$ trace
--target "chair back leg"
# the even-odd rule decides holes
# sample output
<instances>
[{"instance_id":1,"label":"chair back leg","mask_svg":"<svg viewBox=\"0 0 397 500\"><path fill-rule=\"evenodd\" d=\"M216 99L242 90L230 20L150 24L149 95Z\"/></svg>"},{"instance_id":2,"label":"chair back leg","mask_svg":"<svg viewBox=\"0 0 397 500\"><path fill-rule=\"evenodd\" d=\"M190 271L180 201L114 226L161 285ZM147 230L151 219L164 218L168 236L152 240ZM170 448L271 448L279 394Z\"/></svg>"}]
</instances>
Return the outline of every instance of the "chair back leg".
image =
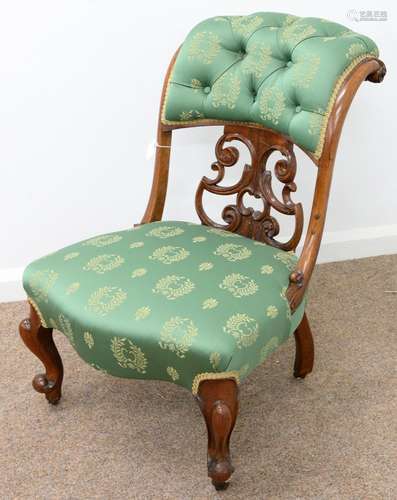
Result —
<instances>
[{"instance_id":1,"label":"chair back leg","mask_svg":"<svg viewBox=\"0 0 397 500\"><path fill-rule=\"evenodd\" d=\"M312 334L306 313L305 313L300 324L294 333L296 346L296 352L294 368L294 376L297 378L303 378L312 371L314 360L314 346Z\"/></svg>"}]
</instances>

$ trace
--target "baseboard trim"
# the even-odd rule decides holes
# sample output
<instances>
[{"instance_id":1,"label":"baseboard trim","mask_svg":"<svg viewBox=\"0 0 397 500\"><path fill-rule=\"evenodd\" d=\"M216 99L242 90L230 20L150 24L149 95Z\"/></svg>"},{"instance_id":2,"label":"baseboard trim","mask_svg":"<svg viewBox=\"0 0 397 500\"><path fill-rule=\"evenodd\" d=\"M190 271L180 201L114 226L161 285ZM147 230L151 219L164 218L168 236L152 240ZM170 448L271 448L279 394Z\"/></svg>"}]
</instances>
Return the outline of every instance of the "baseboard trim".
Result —
<instances>
[{"instance_id":1,"label":"baseboard trim","mask_svg":"<svg viewBox=\"0 0 397 500\"><path fill-rule=\"evenodd\" d=\"M374 256L393 254L397 253L397 224L393 225L358 228L347 231L325 232L318 260L318 263L322 263L356 259ZM19 268L0 269L0 302L8 302L20 300L24 300L26 296L22 286L22 281L23 267ZM298 246L298 252L302 249Z\"/></svg>"},{"instance_id":2,"label":"baseboard trim","mask_svg":"<svg viewBox=\"0 0 397 500\"><path fill-rule=\"evenodd\" d=\"M322 263L356 259L397 253L397 224L393 225L357 228L347 231L325 232L324 235L318 259L318 263Z\"/></svg>"}]
</instances>

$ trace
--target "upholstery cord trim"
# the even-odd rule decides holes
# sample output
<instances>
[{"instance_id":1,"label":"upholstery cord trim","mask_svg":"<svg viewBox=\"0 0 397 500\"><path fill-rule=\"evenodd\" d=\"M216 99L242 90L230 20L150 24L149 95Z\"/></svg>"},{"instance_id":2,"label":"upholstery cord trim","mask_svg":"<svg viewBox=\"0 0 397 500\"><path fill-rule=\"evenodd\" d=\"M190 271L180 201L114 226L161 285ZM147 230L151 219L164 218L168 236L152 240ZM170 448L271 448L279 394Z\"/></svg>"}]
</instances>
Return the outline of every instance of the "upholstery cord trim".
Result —
<instances>
[{"instance_id":1,"label":"upholstery cord trim","mask_svg":"<svg viewBox=\"0 0 397 500\"><path fill-rule=\"evenodd\" d=\"M344 81L348 75L354 68L356 66L365 59L371 57L375 57L377 56L371 53L366 53L354 59L351 63L343 72L339 77L334 87L333 91L329 100L320 133L318 142L315 151L311 151L315 159L318 160L321 156L324 145L326 131L330 115L338 93ZM161 122L166 125L194 125L201 124L203 125L215 119L206 119L179 121L173 121L165 119L165 111L169 89L172 82L172 71L171 76L168 82L161 114ZM256 122L246 121L224 121L220 120L220 124L255 125L264 127L264 125ZM290 138L291 141L298 146L294 141Z\"/></svg>"},{"instance_id":2,"label":"upholstery cord trim","mask_svg":"<svg viewBox=\"0 0 397 500\"><path fill-rule=\"evenodd\" d=\"M194 379L192 385L192 391L193 395L197 395L200 383L205 380L210 380L227 379L234 378L238 385L240 381L240 376L238 371L227 371L225 372L206 372L197 374Z\"/></svg>"},{"instance_id":3,"label":"upholstery cord trim","mask_svg":"<svg viewBox=\"0 0 397 500\"><path fill-rule=\"evenodd\" d=\"M29 297L27 299L30 305L33 307L37 314L40 320L41 324L44 328L48 328L48 327L44 318L38 306L35 302L34 300Z\"/></svg>"},{"instance_id":4,"label":"upholstery cord trim","mask_svg":"<svg viewBox=\"0 0 397 500\"><path fill-rule=\"evenodd\" d=\"M327 109L324 116L324 120L321 128L318 143L314 155L315 159L320 159L324 145L326 132L328 126L329 118L331 113L340 89L342 85L351 71L361 62L365 59L372 56L372 54L367 53L358 57L352 61L350 65L346 67L346 68L337 80L330 98L328 102Z\"/></svg>"}]
</instances>

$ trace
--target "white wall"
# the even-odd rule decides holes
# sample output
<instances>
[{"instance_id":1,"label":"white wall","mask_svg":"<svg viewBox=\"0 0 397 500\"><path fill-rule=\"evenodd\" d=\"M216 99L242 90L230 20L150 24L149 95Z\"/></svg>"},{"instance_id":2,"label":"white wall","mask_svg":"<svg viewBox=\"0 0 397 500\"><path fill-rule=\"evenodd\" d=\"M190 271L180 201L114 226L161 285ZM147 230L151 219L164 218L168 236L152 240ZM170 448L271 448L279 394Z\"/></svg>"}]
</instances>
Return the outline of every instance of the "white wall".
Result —
<instances>
[{"instance_id":1,"label":"white wall","mask_svg":"<svg viewBox=\"0 0 397 500\"><path fill-rule=\"evenodd\" d=\"M396 27L394 1L384 1L377 8L388 11L388 22L356 22L347 18L347 9L364 10L374 8L353 0L344 6L335 2L293 1L226 0L191 2L180 0L137 2L130 0L0 0L0 161L1 169L0 202L1 231L0 260L0 301L24 297L19 282L22 269L31 260L65 245L96 234L124 228L140 220L150 188L153 158L148 158L148 145L154 140L159 98L164 72L174 51L192 26L204 18L224 14L244 14L265 10L329 18L374 38L389 69L389 74L382 85L367 84L362 87L347 119L337 161L322 260L333 260L397 252L397 169L394 144L396 137L395 69ZM219 133L216 129L178 131L175 136L170 193L166 215L170 218L196 220L193 203L193 194L200 176L210 173L209 166L214 159L213 145ZM297 179L299 190L295 196L308 208L315 168L300 154L300 169Z\"/></svg>"}]
</instances>

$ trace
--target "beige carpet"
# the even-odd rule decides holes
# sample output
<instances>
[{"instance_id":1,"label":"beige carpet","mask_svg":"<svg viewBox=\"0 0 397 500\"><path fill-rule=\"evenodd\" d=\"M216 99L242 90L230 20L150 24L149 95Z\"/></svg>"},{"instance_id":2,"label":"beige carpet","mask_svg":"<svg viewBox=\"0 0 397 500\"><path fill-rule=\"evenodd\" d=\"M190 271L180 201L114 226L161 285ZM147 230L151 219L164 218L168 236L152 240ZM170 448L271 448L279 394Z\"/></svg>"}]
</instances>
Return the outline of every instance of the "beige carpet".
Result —
<instances>
[{"instance_id":1,"label":"beige carpet","mask_svg":"<svg viewBox=\"0 0 397 500\"><path fill-rule=\"evenodd\" d=\"M82 362L61 335L57 333L56 338L65 366L64 397L59 406L53 407L31 388L31 378L39 369L39 363L23 345L17 334L17 324L27 311L25 303L0 304L0 499L210 499L397 499L397 294L384 292L397 289L397 255L318 266L312 283L308 312L316 342L315 372L302 382L292 378L294 347L292 338L241 386L241 410L232 439L232 452L236 469L230 488L225 492L215 493L206 476L206 435L203 421L197 406L187 391L167 383L122 380L103 375Z\"/></svg>"}]
</instances>

